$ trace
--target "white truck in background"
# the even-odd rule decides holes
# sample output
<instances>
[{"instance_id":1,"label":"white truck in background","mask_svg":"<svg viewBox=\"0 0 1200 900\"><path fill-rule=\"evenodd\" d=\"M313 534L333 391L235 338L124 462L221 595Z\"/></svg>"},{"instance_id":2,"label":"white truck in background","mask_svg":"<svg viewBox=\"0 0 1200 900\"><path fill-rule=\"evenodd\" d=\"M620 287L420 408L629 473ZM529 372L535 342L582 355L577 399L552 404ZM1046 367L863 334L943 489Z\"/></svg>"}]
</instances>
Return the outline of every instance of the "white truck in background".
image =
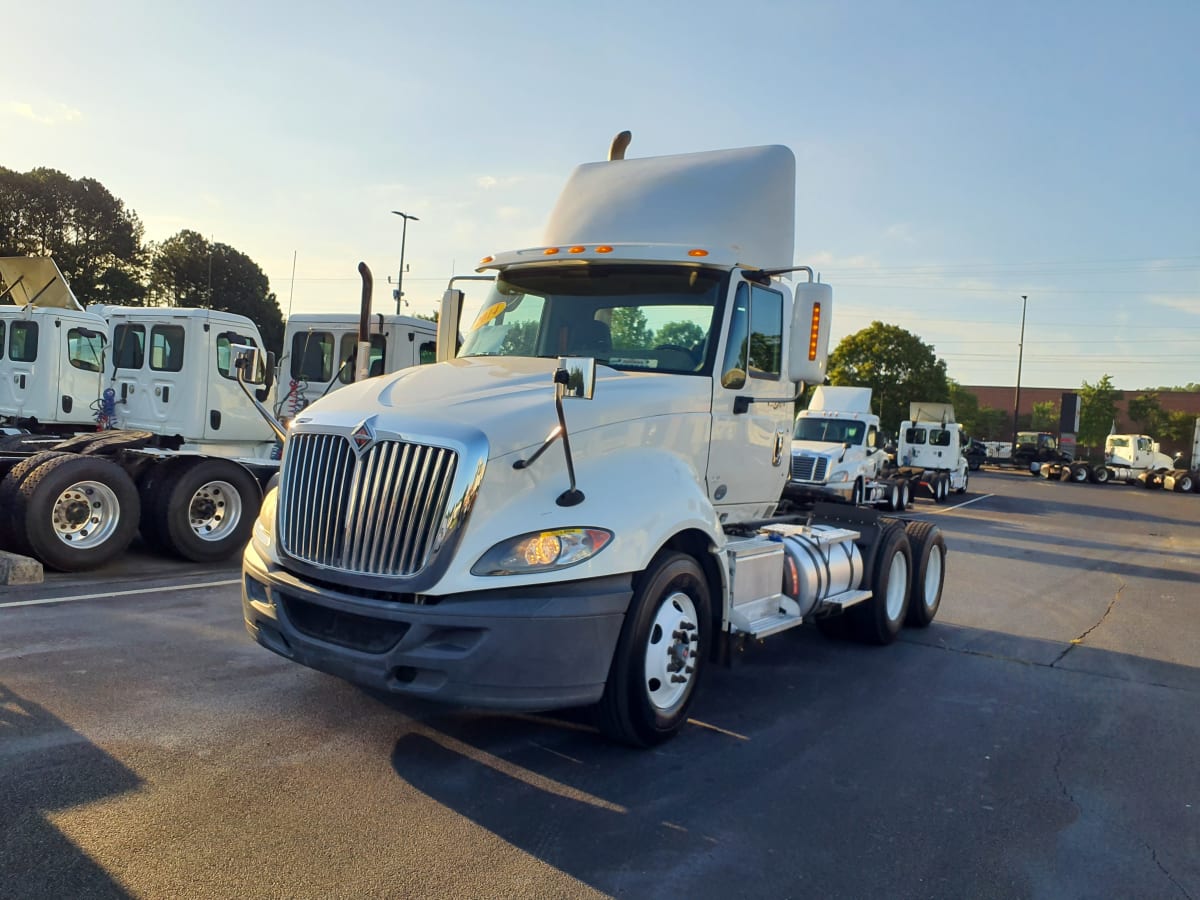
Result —
<instances>
[{"instance_id":1,"label":"white truck in background","mask_svg":"<svg viewBox=\"0 0 1200 900\"><path fill-rule=\"evenodd\" d=\"M893 510L906 508L911 497L911 487L906 479L885 477L890 464L879 442L879 418L870 411L871 388L821 385L815 388L808 407L797 414L792 437L789 496L823 496L857 505L870 505Z\"/></svg>"},{"instance_id":2,"label":"white truck in background","mask_svg":"<svg viewBox=\"0 0 1200 900\"><path fill-rule=\"evenodd\" d=\"M288 317L272 405L276 416L285 424L312 402L355 380L356 354L360 323L358 315L337 313L294 314ZM431 321L417 317L387 314L371 314L369 321L370 343L368 378L390 373L404 368L436 361L436 325Z\"/></svg>"},{"instance_id":3,"label":"white truck in background","mask_svg":"<svg viewBox=\"0 0 1200 900\"><path fill-rule=\"evenodd\" d=\"M1081 461L1059 464L1043 464L1041 470L1043 477L1076 482L1136 484L1149 488L1163 488L1180 492L1195 492L1200 481L1200 419L1196 419L1190 457L1190 468L1182 465L1184 455L1173 458L1162 452L1159 442L1145 434L1110 434L1106 436L1102 463L1097 464Z\"/></svg>"},{"instance_id":4,"label":"white truck in background","mask_svg":"<svg viewBox=\"0 0 1200 900\"><path fill-rule=\"evenodd\" d=\"M447 289L439 319L438 361L339 389L300 412L287 432L281 480L264 501L243 560L243 608L247 630L263 647L298 663L394 694L468 705L532 711L595 703L600 729L638 747L658 743L684 728L704 667L754 640L810 622L884 645L906 624L929 625L941 601L946 543L933 523L906 522L843 504L796 505L780 497L788 478L794 402L802 382L824 379L832 290L794 262L795 158L786 147L774 146L625 160L629 134L620 134L606 161L582 165L568 179L539 246L488 255L476 270L496 275L489 296L455 355L463 292Z\"/></svg>"},{"instance_id":5,"label":"white truck in background","mask_svg":"<svg viewBox=\"0 0 1200 900\"><path fill-rule=\"evenodd\" d=\"M938 503L945 502L951 492L962 494L967 490L969 479L969 465L964 453L964 437L962 429L955 421L953 405L947 403L925 402L910 402L909 419L901 423L895 462L890 474L908 477L914 484L924 489Z\"/></svg>"}]
</instances>

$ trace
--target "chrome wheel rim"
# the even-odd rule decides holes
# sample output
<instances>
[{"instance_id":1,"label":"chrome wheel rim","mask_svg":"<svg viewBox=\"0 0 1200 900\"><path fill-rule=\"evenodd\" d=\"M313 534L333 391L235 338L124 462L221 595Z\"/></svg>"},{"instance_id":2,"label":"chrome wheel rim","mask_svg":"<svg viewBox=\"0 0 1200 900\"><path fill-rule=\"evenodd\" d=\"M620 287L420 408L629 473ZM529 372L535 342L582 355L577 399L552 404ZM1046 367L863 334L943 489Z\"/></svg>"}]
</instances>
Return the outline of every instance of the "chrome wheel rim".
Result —
<instances>
[{"instance_id":1,"label":"chrome wheel rim","mask_svg":"<svg viewBox=\"0 0 1200 900\"><path fill-rule=\"evenodd\" d=\"M120 503L114 492L106 485L93 481L80 481L64 489L55 501L51 510L52 525L56 537L63 543L75 549L84 550L100 546L112 536L120 523Z\"/></svg>"},{"instance_id":2,"label":"chrome wheel rim","mask_svg":"<svg viewBox=\"0 0 1200 900\"><path fill-rule=\"evenodd\" d=\"M651 625L645 651L645 687L649 701L656 710L665 712L677 706L687 695L695 677L696 654L698 650L699 632L695 606L689 595L682 591L674 591L663 599Z\"/></svg>"},{"instance_id":3,"label":"chrome wheel rim","mask_svg":"<svg viewBox=\"0 0 1200 900\"><path fill-rule=\"evenodd\" d=\"M195 491L189 503L189 524L194 534L201 540L215 542L225 539L236 529L242 515L242 497L230 482L215 480L206 483Z\"/></svg>"}]
</instances>

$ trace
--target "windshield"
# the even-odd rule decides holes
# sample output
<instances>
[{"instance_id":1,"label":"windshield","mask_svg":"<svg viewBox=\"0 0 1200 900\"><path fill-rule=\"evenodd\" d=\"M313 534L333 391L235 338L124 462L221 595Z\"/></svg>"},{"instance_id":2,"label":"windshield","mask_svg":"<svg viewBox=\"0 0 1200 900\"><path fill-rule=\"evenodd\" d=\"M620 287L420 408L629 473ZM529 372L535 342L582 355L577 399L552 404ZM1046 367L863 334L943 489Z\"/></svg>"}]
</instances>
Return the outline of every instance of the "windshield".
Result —
<instances>
[{"instance_id":1,"label":"windshield","mask_svg":"<svg viewBox=\"0 0 1200 900\"><path fill-rule=\"evenodd\" d=\"M459 356L592 357L615 369L710 375L715 351L715 324L729 275L713 269L672 266L590 265L541 266L509 270L499 276L463 344Z\"/></svg>"},{"instance_id":2,"label":"windshield","mask_svg":"<svg viewBox=\"0 0 1200 900\"><path fill-rule=\"evenodd\" d=\"M797 421L794 435L794 439L816 442L862 444L866 428L863 423L854 420L813 418L803 417Z\"/></svg>"}]
</instances>

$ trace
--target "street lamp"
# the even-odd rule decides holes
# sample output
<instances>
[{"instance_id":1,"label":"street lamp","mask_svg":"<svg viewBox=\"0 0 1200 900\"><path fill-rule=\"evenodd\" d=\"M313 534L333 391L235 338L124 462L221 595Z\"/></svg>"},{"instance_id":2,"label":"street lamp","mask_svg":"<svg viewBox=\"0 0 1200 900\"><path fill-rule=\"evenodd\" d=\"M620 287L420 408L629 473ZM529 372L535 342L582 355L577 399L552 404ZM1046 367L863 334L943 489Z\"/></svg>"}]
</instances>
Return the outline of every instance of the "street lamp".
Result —
<instances>
[{"instance_id":1,"label":"street lamp","mask_svg":"<svg viewBox=\"0 0 1200 900\"><path fill-rule=\"evenodd\" d=\"M402 288L402 283L404 271L404 262L405 246L407 222L410 220L419 221L418 217L399 211L393 210L392 213L399 216L403 219L402 234L402 244L400 258L400 267L397 281L396 300L396 313L400 314L403 295Z\"/></svg>"},{"instance_id":2,"label":"street lamp","mask_svg":"<svg viewBox=\"0 0 1200 900\"><path fill-rule=\"evenodd\" d=\"M1023 339L1025 324L1027 300L1027 295L1022 295L1022 315L1019 346L1018 365L1014 402L1012 451L1015 459L1017 444L1018 422L1020 399L1021 372L1023 355Z\"/></svg>"}]
</instances>

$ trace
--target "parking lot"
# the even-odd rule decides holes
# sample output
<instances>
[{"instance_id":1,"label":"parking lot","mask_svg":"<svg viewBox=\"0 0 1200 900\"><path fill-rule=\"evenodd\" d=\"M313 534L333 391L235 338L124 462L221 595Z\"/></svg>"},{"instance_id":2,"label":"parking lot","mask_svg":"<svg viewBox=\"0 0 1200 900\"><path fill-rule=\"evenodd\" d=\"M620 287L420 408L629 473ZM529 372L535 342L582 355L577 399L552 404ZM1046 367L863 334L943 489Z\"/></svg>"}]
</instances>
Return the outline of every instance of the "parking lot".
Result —
<instances>
[{"instance_id":1,"label":"parking lot","mask_svg":"<svg viewBox=\"0 0 1200 900\"><path fill-rule=\"evenodd\" d=\"M281 659L253 644L242 627L237 562L217 567L181 564L134 552L108 570L0 592L0 895L15 897L577 897L1200 897L1200 714L1200 498L1125 487L1061 484L1014 472L971 472L971 490L940 507L921 500L915 513L939 521L950 548L944 601L937 622L885 649L834 641L803 627L750 647L731 668L709 667L689 728L660 748L642 752L607 743L592 729L587 711L525 717L449 709L376 695Z\"/></svg>"}]
</instances>

